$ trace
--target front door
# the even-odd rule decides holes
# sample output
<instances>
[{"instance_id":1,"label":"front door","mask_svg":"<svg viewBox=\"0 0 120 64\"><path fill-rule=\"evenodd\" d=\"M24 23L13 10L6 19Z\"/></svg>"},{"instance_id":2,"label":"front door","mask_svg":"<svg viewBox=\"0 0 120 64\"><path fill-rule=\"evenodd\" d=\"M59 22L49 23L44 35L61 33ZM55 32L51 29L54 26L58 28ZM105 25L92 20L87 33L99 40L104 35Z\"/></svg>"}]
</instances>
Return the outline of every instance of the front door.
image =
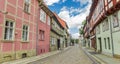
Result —
<instances>
[{"instance_id":1,"label":"front door","mask_svg":"<svg viewBox=\"0 0 120 64\"><path fill-rule=\"evenodd\" d=\"M60 50L60 39L58 39L57 42L57 49Z\"/></svg>"},{"instance_id":2,"label":"front door","mask_svg":"<svg viewBox=\"0 0 120 64\"><path fill-rule=\"evenodd\" d=\"M101 38L98 38L100 46L100 54L102 51L102 45Z\"/></svg>"}]
</instances>

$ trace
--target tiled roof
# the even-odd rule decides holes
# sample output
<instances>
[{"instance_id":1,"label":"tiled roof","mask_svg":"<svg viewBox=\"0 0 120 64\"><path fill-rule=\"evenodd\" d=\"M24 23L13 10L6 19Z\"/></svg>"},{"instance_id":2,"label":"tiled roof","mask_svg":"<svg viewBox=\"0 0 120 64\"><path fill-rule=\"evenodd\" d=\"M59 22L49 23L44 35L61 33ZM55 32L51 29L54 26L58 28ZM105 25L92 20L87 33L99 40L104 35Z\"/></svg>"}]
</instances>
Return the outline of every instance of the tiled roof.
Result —
<instances>
[{"instance_id":1,"label":"tiled roof","mask_svg":"<svg viewBox=\"0 0 120 64\"><path fill-rule=\"evenodd\" d=\"M55 13L54 14L58 20L60 24L61 24L63 28L66 28L67 26L66 22L62 19Z\"/></svg>"}]
</instances>

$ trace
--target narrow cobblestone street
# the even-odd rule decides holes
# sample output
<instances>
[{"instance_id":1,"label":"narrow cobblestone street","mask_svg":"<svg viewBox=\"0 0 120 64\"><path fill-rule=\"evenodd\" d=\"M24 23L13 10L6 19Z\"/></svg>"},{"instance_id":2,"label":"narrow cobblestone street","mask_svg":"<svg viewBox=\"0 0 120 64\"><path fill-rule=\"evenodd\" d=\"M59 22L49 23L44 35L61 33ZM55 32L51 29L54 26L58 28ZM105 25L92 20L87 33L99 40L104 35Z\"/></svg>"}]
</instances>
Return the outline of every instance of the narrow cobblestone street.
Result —
<instances>
[{"instance_id":1,"label":"narrow cobblestone street","mask_svg":"<svg viewBox=\"0 0 120 64\"><path fill-rule=\"evenodd\" d=\"M28 64L93 64L93 63L89 58L84 52L78 45L70 47L68 50L64 51L63 51L60 53L49 57L33 62Z\"/></svg>"}]
</instances>

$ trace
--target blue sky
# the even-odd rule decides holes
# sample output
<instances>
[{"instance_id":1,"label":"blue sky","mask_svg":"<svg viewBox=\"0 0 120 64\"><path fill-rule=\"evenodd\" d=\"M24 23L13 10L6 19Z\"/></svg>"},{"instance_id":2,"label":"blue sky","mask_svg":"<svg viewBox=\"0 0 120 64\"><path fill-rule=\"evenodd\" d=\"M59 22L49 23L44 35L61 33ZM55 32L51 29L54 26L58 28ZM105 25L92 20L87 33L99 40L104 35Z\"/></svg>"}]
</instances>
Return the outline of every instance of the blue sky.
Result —
<instances>
[{"instance_id":1,"label":"blue sky","mask_svg":"<svg viewBox=\"0 0 120 64\"><path fill-rule=\"evenodd\" d=\"M57 13L59 17L66 21L69 27L69 31L71 34L73 38L78 38L79 34L79 29L81 26L82 21L85 20L86 17L89 13L89 9L91 5L91 0L44 0L44 1L48 6L50 10Z\"/></svg>"}]
</instances>

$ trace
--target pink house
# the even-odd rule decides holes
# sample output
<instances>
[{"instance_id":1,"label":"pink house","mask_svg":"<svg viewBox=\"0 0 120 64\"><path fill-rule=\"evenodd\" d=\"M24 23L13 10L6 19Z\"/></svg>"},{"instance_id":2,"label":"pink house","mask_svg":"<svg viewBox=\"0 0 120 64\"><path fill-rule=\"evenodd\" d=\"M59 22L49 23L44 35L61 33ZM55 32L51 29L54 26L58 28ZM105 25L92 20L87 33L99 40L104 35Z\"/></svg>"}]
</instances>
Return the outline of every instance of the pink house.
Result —
<instances>
[{"instance_id":1,"label":"pink house","mask_svg":"<svg viewBox=\"0 0 120 64\"><path fill-rule=\"evenodd\" d=\"M49 52L50 44L50 26L51 18L53 14L52 13L44 3L43 3L38 6L40 6L39 11L39 15L40 13L39 17L38 21L39 20L37 24L38 24L38 40L37 43L38 41L37 46L37 55L43 54L44 53Z\"/></svg>"},{"instance_id":2,"label":"pink house","mask_svg":"<svg viewBox=\"0 0 120 64\"><path fill-rule=\"evenodd\" d=\"M11 60L18 59L26 57L28 57L36 55L36 47L37 39L36 41L37 36L36 38L37 32L36 34L37 29L36 31L36 27L38 20L39 19L37 19L39 15L38 15L39 13L38 8L39 10L38 0L0 0L0 63L6 61ZM42 25L39 25L39 28L44 28L40 30L43 30L45 34L45 37L49 36L49 33L46 32L49 32L49 25L45 24L42 24L42 22L38 22ZM49 38L45 38L45 42L47 43L47 46L43 45L46 47L50 46L49 45L49 40L48 42ZM40 45L42 45L45 43L41 41L38 43L43 43ZM45 49L45 51L48 51L48 49Z\"/></svg>"},{"instance_id":3,"label":"pink house","mask_svg":"<svg viewBox=\"0 0 120 64\"><path fill-rule=\"evenodd\" d=\"M51 18L53 14L52 13L48 8L42 1L43 0L0 0L0 63L3 62L11 60L13 60L28 57L32 56L39 55L41 54L49 51L50 39L50 24Z\"/></svg>"}]
</instances>

